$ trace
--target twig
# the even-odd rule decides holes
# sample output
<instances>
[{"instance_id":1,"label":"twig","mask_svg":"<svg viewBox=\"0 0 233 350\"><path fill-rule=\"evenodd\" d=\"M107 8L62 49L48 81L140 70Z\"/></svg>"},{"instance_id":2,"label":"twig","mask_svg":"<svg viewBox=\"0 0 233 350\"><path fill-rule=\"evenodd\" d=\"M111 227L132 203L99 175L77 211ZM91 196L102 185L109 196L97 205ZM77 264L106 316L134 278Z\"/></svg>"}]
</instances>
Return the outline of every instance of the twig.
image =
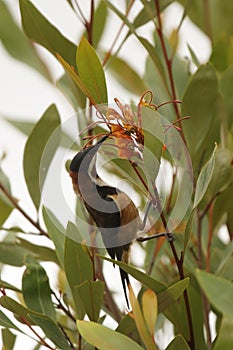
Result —
<instances>
[{"instance_id":1,"label":"twig","mask_svg":"<svg viewBox=\"0 0 233 350\"><path fill-rule=\"evenodd\" d=\"M56 307L61 310L76 324L76 320L74 316L71 314L70 310L66 307L65 306L61 301L61 299L57 297L56 293L52 290L51 289L51 293L55 298L58 304L56 304Z\"/></svg>"},{"instance_id":2,"label":"twig","mask_svg":"<svg viewBox=\"0 0 233 350\"><path fill-rule=\"evenodd\" d=\"M166 47L164 38L163 31L161 16L159 1L160 0L155 0L155 5L157 13L158 23L157 27L156 28L161 45L165 61L167 68L169 80L171 88L172 97L173 101L173 105L175 110L177 121L178 119L179 121L180 115L177 103L175 102L177 99L175 87L175 84L172 69L172 64L173 60L171 59L174 57L169 58L168 55ZM180 120L178 124L181 130L180 130L182 138L186 145L186 141L183 132L182 126Z\"/></svg>"},{"instance_id":3,"label":"twig","mask_svg":"<svg viewBox=\"0 0 233 350\"><path fill-rule=\"evenodd\" d=\"M118 39L124 27L125 23L123 22L120 27L113 41L112 45L111 45L109 50L107 52L103 60L102 64L103 66L106 65L107 62L110 57L114 47L115 46ZM131 1L128 7L126 13L126 15L127 17L135 0L131 0Z\"/></svg>"},{"instance_id":4,"label":"twig","mask_svg":"<svg viewBox=\"0 0 233 350\"><path fill-rule=\"evenodd\" d=\"M40 341L41 345L42 345L50 349L51 350L56 350L56 348L50 346L45 340L45 339L40 336L30 324L24 317L20 317L23 323L27 325L29 328L36 336Z\"/></svg>"},{"instance_id":5,"label":"twig","mask_svg":"<svg viewBox=\"0 0 233 350\"><path fill-rule=\"evenodd\" d=\"M47 236L45 237L49 238L48 233L43 230L38 222L32 219L21 207L18 203L16 199L10 194L4 185L0 182L0 189L5 195L15 208L16 209L31 223L34 227L38 229L40 235Z\"/></svg>"},{"instance_id":6,"label":"twig","mask_svg":"<svg viewBox=\"0 0 233 350\"><path fill-rule=\"evenodd\" d=\"M200 219L202 220L211 207L216 198L220 195L220 192L217 192L211 199L203 211L199 213L201 214L198 215L200 215Z\"/></svg>"},{"instance_id":7,"label":"twig","mask_svg":"<svg viewBox=\"0 0 233 350\"><path fill-rule=\"evenodd\" d=\"M183 293L186 311L187 318L188 322L190 339L189 344L192 350L196 349L195 348L195 342L193 326L191 311L188 295L187 291L186 289ZM180 259L179 258L173 241L172 239L167 241L169 242L178 270L179 274L181 280L185 278L184 273L183 266L184 256L182 251ZM155 184L153 184L156 201L158 210L159 210L161 220L166 231L171 235L173 234L169 232L167 225L167 221L164 214L161 204L157 188Z\"/></svg>"},{"instance_id":8,"label":"twig","mask_svg":"<svg viewBox=\"0 0 233 350\"><path fill-rule=\"evenodd\" d=\"M74 349L75 347L71 341L68 335L64 329L64 328L58 321L58 325L65 337L71 348Z\"/></svg>"}]
</instances>

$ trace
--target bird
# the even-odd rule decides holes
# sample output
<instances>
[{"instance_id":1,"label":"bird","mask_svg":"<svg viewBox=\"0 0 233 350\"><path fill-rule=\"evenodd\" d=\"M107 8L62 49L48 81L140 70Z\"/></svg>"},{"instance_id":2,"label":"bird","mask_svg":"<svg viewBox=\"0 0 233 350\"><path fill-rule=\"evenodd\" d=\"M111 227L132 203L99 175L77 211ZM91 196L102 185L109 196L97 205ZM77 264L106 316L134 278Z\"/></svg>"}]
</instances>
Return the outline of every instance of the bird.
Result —
<instances>
[{"instance_id":1,"label":"bird","mask_svg":"<svg viewBox=\"0 0 233 350\"><path fill-rule=\"evenodd\" d=\"M99 176L96 169L96 156L100 147L109 136L109 133L103 137L95 144L83 149L76 154L70 163L69 172L72 182L74 191L82 200L85 207L95 223L101 234L104 245L108 253L112 259L128 263L129 261L129 254L131 243L135 240L142 225L138 209L127 194L115 187L106 184ZM128 309L130 308L127 293L127 288L130 283L128 275L125 271L119 268L125 298Z\"/></svg>"}]
</instances>

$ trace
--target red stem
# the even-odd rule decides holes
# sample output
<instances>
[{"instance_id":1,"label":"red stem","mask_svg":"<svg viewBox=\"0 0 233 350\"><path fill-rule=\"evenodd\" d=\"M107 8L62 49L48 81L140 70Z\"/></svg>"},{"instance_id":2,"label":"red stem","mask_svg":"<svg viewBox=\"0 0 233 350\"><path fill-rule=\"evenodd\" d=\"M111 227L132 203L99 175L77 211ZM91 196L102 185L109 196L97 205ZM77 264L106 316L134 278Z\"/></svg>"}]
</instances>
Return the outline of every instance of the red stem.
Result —
<instances>
[{"instance_id":1,"label":"red stem","mask_svg":"<svg viewBox=\"0 0 233 350\"><path fill-rule=\"evenodd\" d=\"M173 105L175 110L177 121L180 117L180 115L177 103L175 102L177 99L175 87L175 84L172 69L172 58L169 58L168 55L167 51L163 34L161 15L160 9L159 0L155 0L155 5L157 12L158 24L156 28L161 45L165 61L167 67L168 75L170 83L172 96L173 101ZM186 143L184 135L182 129L182 125L180 121L179 120L178 124L181 130L181 135L185 143Z\"/></svg>"}]
</instances>

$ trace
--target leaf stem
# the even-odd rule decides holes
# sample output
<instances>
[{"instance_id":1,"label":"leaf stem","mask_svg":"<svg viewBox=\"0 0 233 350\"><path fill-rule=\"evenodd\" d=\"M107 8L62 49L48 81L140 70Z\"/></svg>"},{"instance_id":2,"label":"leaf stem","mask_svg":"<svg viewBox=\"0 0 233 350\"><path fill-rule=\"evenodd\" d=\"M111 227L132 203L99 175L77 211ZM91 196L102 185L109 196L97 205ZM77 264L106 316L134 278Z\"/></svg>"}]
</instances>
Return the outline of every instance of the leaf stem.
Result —
<instances>
[{"instance_id":1,"label":"leaf stem","mask_svg":"<svg viewBox=\"0 0 233 350\"><path fill-rule=\"evenodd\" d=\"M43 230L38 222L32 219L24 210L18 203L16 199L15 199L1 182L0 183L0 189L8 199L14 207L16 209L38 230L40 235L47 236L45 237L49 238L48 233Z\"/></svg>"}]
</instances>

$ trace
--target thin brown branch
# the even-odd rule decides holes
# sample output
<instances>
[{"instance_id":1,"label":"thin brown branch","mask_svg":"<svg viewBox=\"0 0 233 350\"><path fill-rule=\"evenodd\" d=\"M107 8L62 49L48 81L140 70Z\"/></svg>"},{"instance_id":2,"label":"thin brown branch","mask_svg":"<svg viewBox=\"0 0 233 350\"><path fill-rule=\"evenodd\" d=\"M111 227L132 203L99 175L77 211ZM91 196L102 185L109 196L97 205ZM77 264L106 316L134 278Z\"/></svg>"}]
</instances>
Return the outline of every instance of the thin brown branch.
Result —
<instances>
[{"instance_id":1,"label":"thin brown branch","mask_svg":"<svg viewBox=\"0 0 233 350\"><path fill-rule=\"evenodd\" d=\"M220 192L217 192L211 199L203 211L199 213L200 216L201 221L207 213L211 207L216 198L220 195Z\"/></svg>"},{"instance_id":2,"label":"thin brown branch","mask_svg":"<svg viewBox=\"0 0 233 350\"><path fill-rule=\"evenodd\" d=\"M48 233L43 230L38 222L32 219L24 210L18 203L16 199L10 194L4 185L0 182L0 189L8 199L14 207L16 209L35 227L39 232L39 234L45 236L49 238Z\"/></svg>"},{"instance_id":3,"label":"thin brown branch","mask_svg":"<svg viewBox=\"0 0 233 350\"><path fill-rule=\"evenodd\" d=\"M206 271L209 272L210 270L210 265L211 253L211 249L213 234L213 211L214 207L213 202L209 209L209 219L208 236L207 248L206 263Z\"/></svg>"},{"instance_id":4,"label":"thin brown branch","mask_svg":"<svg viewBox=\"0 0 233 350\"><path fill-rule=\"evenodd\" d=\"M69 337L62 324L58 322L58 325L65 337L70 346L71 349L74 349L75 347L71 341Z\"/></svg>"},{"instance_id":5,"label":"thin brown branch","mask_svg":"<svg viewBox=\"0 0 233 350\"><path fill-rule=\"evenodd\" d=\"M46 347L51 350L55 350L57 349L51 346L46 342L44 338L42 338L30 324L24 317L21 317L22 322L27 325L30 330L32 331L39 340L41 344L42 345Z\"/></svg>"},{"instance_id":6,"label":"thin brown branch","mask_svg":"<svg viewBox=\"0 0 233 350\"><path fill-rule=\"evenodd\" d=\"M55 298L57 302L56 306L58 310L59 309L62 310L76 325L76 320L74 316L73 316L68 308L61 302L61 298L57 297L56 293L52 290L51 289L51 293Z\"/></svg>"},{"instance_id":7,"label":"thin brown branch","mask_svg":"<svg viewBox=\"0 0 233 350\"><path fill-rule=\"evenodd\" d=\"M112 45L111 45L109 50L107 52L103 60L102 64L103 66L106 65L107 62L111 55L113 50L120 35L123 29L125 24L123 23L125 22L123 22L120 27L113 41ZM131 1L128 7L126 12L126 16L128 16L129 13L135 0L131 0Z\"/></svg>"},{"instance_id":8,"label":"thin brown branch","mask_svg":"<svg viewBox=\"0 0 233 350\"><path fill-rule=\"evenodd\" d=\"M193 325L192 318L191 309L188 294L186 289L183 294L184 299L187 318L189 329L190 340L189 343L191 350L195 350L195 342ZM183 265L184 257L182 252L181 254L181 258L179 259L174 243L173 239L168 240L168 241L170 245L176 264L179 274L181 280L185 278L184 274ZM173 234L169 232L165 215L162 208L157 188L155 184L153 184L156 201L157 207L159 211L161 220L166 231L171 235Z\"/></svg>"},{"instance_id":9,"label":"thin brown branch","mask_svg":"<svg viewBox=\"0 0 233 350\"><path fill-rule=\"evenodd\" d=\"M179 120L180 119L180 114L177 103L175 102L177 99L176 91L175 87L175 83L172 69L173 57L169 58L165 42L163 31L162 21L161 16L159 0L155 0L155 5L157 13L158 24L156 27L157 32L161 45L165 61L167 68L168 75L171 89L171 93L173 101L173 105L175 110L176 115L176 119ZM179 121L178 124L181 130L181 135L184 142L186 143L185 137L184 136L181 122Z\"/></svg>"}]
</instances>

